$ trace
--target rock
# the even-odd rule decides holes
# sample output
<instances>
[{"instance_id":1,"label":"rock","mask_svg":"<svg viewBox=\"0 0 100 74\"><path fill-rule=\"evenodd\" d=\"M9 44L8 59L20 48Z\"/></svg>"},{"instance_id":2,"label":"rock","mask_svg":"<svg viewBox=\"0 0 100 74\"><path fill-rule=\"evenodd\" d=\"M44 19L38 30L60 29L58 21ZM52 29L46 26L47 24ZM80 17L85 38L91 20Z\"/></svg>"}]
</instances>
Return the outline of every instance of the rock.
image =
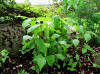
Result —
<instances>
[{"instance_id":1,"label":"rock","mask_svg":"<svg viewBox=\"0 0 100 74\"><path fill-rule=\"evenodd\" d=\"M10 23L7 24L7 23L3 24L0 24L0 52L2 49L6 49L11 53L9 54L14 56L18 55L19 51L22 47L22 38L25 32L22 28L21 24L18 24L14 23L16 24Z\"/></svg>"},{"instance_id":2,"label":"rock","mask_svg":"<svg viewBox=\"0 0 100 74\"><path fill-rule=\"evenodd\" d=\"M95 56L94 63L96 63L98 65L100 65L100 51L96 57Z\"/></svg>"}]
</instances>

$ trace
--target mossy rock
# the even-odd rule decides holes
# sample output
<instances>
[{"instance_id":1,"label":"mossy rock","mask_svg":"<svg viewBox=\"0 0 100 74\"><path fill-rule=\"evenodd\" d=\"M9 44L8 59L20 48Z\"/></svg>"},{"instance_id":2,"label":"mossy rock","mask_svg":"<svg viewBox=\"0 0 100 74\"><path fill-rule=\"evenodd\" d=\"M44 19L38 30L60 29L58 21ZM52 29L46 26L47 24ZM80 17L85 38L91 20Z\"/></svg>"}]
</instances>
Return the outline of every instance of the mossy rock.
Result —
<instances>
[{"instance_id":1,"label":"mossy rock","mask_svg":"<svg viewBox=\"0 0 100 74\"><path fill-rule=\"evenodd\" d=\"M100 69L100 52L98 52L98 54L95 58L93 63L93 67L97 68L95 69Z\"/></svg>"},{"instance_id":2,"label":"mossy rock","mask_svg":"<svg viewBox=\"0 0 100 74\"><path fill-rule=\"evenodd\" d=\"M22 47L22 38L25 32L22 28L21 24L15 24L17 23L13 24L12 23L6 24L7 23L3 24L0 24L0 50L5 49L7 49L10 53L10 55L17 56L19 52L19 51Z\"/></svg>"}]
</instances>

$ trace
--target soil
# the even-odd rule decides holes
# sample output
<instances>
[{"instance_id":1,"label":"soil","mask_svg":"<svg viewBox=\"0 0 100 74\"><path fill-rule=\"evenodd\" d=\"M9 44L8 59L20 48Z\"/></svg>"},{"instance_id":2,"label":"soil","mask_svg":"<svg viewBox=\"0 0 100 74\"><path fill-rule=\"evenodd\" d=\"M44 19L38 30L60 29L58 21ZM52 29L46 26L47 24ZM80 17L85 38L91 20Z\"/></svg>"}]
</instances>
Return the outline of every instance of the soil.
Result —
<instances>
[{"instance_id":1,"label":"soil","mask_svg":"<svg viewBox=\"0 0 100 74\"><path fill-rule=\"evenodd\" d=\"M30 68L35 64L31 64L32 56L32 55L29 51L29 53L24 54L26 55L22 55L15 57L11 57L8 59L7 60L5 64L4 63L1 69L0 67L0 74L19 74L17 73L21 70L25 70L28 74L35 74L37 73ZM92 64L90 63L84 63L84 64L81 69L78 67L76 67L76 71L72 72L65 69L68 69L66 67L59 69L55 66L53 68L49 67L48 68L48 74L81 74L82 71L82 74L100 74L100 68L92 67L93 66L87 67ZM47 74L47 70L45 69L43 69L40 74L44 74L43 73ZM95 51L96 50L98 53L100 51L100 47L94 48L96 47L93 47ZM59 60L60 64L62 64L61 60L60 62Z\"/></svg>"}]
</instances>

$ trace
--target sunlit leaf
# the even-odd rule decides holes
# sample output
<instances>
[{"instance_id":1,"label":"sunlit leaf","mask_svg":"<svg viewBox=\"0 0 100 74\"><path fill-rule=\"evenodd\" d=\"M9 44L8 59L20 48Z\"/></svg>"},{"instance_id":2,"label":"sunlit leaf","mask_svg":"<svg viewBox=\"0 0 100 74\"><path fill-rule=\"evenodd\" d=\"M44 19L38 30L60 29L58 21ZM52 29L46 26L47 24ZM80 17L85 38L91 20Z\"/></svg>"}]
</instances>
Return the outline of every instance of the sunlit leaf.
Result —
<instances>
[{"instance_id":1,"label":"sunlit leaf","mask_svg":"<svg viewBox=\"0 0 100 74\"><path fill-rule=\"evenodd\" d=\"M87 49L86 48L82 48L82 54L87 53Z\"/></svg>"},{"instance_id":2,"label":"sunlit leaf","mask_svg":"<svg viewBox=\"0 0 100 74\"><path fill-rule=\"evenodd\" d=\"M77 39L75 39L72 41L75 47L77 47L79 44L79 40Z\"/></svg>"},{"instance_id":3,"label":"sunlit leaf","mask_svg":"<svg viewBox=\"0 0 100 74\"><path fill-rule=\"evenodd\" d=\"M49 66L53 66L53 65L55 61L55 56L54 55L50 55L46 57L47 62Z\"/></svg>"},{"instance_id":4,"label":"sunlit leaf","mask_svg":"<svg viewBox=\"0 0 100 74\"><path fill-rule=\"evenodd\" d=\"M35 56L33 60L35 62L38 64L40 70L40 72L42 68L46 65L46 61L45 57L41 56L43 55L37 55L39 56Z\"/></svg>"},{"instance_id":5,"label":"sunlit leaf","mask_svg":"<svg viewBox=\"0 0 100 74\"><path fill-rule=\"evenodd\" d=\"M87 44L86 45L85 43L84 48L87 49L92 52L96 52Z\"/></svg>"},{"instance_id":6,"label":"sunlit leaf","mask_svg":"<svg viewBox=\"0 0 100 74\"><path fill-rule=\"evenodd\" d=\"M73 59L69 59L69 61L68 65L70 65L71 66L73 62Z\"/></svg>"},{"instance_id":7,"label":"sunlit leaf","mask_svg":"<svg viewBox=\"0 0 100 74\"><path fill-rule=\"evenodd\" d=\"M80 57L77 53L75 57L77 61L81 58Z\"/></svg>"},{"instance_id":8,"label":"sunlit leaf","mask_svg":"<svg viewBox=\"0 0 100 74\"><path fill-rule=\"evenodd\" d=\"M29 19L25 20L22 24L22 26L25 30L26 27L30 25L31 19Z\"/></svg>"},{"instance_id":9,"label":"sunlit leaf","mask_svg":"<svg viewBox=\"0 0 100 74\"><path fill-rule=\"evenodd\" d=\"M31 40L32 37L28 35L24 35L26 36L23 36L23 40L27 41L25 40Z\"/></svg>"},{"instance_id":10,"label":"sunlit leaf","mask_svg":"<svg viewBox=\"0 0 100 74\"><path fill-rule=\"evenodd\" d=\"M28 42L28 45L29 49L33 49L34 47L34 40L32 40Z\"/></svg>"},{"instance_id":11,"label":"sunlit leaf","mask_svg":"<svg viewBox=\"0 0 100 74\"><path fill-rule=\"evenodd\" d=\"M78 62L73 62L72 67L76 67L77 63Z\"/></svg>"},{"instance_id":12,"label":"sunlit leaf","mask_svg":"<svg viewBox=\"0 0 100 74\"><path fill-rule=\"evenodd\" d=\"M58 38L59 37L61 36L58 34L53 34L51 38L54 39Z\"/></svg>"},{"instance_id":13,"label":"sunlit leaf","mask_svg":"<svg viewBox=\"0 0 100 74\"><path fill-rule=\"evenodd\" d=\"M37 47L39 51L40 52L41 52L45 55L46 55L46 51L47 51L45 48L45 44L43 40L41 38L37 38L35 39L36 41Z\"/></svg>"},{"instance_id":14,"label":"sunlit leaf","mask_svg":"<svg viewBox=\"0 0 100 74\"><path fill-rule=\"evenodd\" d=\"M56 54L56 57L59 59L63 61L65 58L62 54Z\"/></svg>"},{"instance_id":15,"label":"sunlit leaf","mask_svg":"<svg viewBox=\"0 0 100 74\"><path fill-rule=\"evenodd\" d=\"M79 32L83 34L84 33L84 29L83 26L80 26L79 28Z\"/></svg>"},{"instance_id":16,"label":"sunlit leaf","mask_svg":"<svg viewBox=\"0 0 100 74\"><path fill-rule=\"evenodd\" d=\"M66 41L59 41L60 44L63 45L61 44L66 45Z\"/></svg>"},{"instance_id":17,"label":"sunlit leaf","mask_svg":"<svg viewBox=\"0 0 100 74\"><path fill-rule=\"evenodd\" d=\"M57 16L54 16L53 20L54 18L54 23L53 21L54 24L55 29L56 28L60 28L61 27L60 18L60 17L56 15Z\"/></svg>"},{"instance_id":18,"label":"sunlit leaf","mask_svg":"<svg viewBox=\"0 0 100 74\"><path fill-rule=\"evenodd\" d=\"M89 33L85 33L87 34L84 34L84 37L87 43L90 39L91 41L91 35Z\"/></svg>"},{"instance_id":19,"label":"sunlit leaf","mask_svg":"<svg viewBox=\"0 0 100 74\"><path fill-rule=\"evenodd\" d=\"M28 33L32 32L41 25L34 25L28 29L27 32Z\"/></svg>"}]
</instances>

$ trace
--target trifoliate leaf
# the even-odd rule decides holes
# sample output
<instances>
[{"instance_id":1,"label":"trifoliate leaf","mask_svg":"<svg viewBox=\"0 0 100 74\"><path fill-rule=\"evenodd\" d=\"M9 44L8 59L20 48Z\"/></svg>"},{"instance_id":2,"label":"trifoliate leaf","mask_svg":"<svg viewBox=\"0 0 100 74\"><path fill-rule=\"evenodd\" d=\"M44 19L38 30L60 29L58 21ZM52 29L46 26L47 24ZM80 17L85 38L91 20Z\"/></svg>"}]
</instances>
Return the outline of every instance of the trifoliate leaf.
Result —
<instances>
[{"instance_id":1,"label":"trifoliate leaf","mask_svg":"<svg viewBox=\"0 0 100 74\"><path fill-rule=\"evenodd\" d=\"M68 65L71 66L73 62L73 59L69 59L69 61Z\"/></svg>"},{"instance_id":2,"label":"trifoliate leaf","mask_svg":"<svg viewBox=\"0 0 100 74\"><path fill-rule=\"evenodd\" d=\"M76 67L77 63L78 62L73 62L72 67Z\"/></svg>"},{"instance_id":3,"label":"trifoliate leaf","mask_svg":"<svg viewBox=\"0 0 100 74\"><path fill-rule=\"evenodd\" d=\"M9 52L5 49L1 51L1 55L5 57L9 55L8 54Z\"/></svg>"},{"instance_id":4,"label":"trifoliate leaf","mask_svg":"<svg viewBox=\"0 0 100 74\"><path fill-rule=\"evenodd\" d=\"M84 48L92 52L96 52L87 44L86 45L85 43Z\"/></svg>"},{"instance_id":5,"label":"trifoliate leaf","mask_svg":"<svg viewBox=\"0 0 100 74\"><path fill-rule=\"evenodd\" d=\"M26 36L23 36L23 40L27 41L25 40L31 40L32 37L28 35L24 35Z\"/></svg>"},{"instance_id":6,"label":"trifoliate leaf","mask_svg":"<svg viewBox=\"0 0 100 74\"><path fill-rule=\"evenodd\" d=\"M36 38L35 40L36 40L37 47L39 51L40 52L41 52L45 55L46 55L46 51L48 50L46 50L44 41L40 38Z\"/></svg>"},{"instance_id":7,"label":"trifoliate leaf","mask_svg":"<svg viewBox=\"0 0 100 74\"><path fill-rule=\"evenodd\" d=\"M87 42L91 40L91 35L86 33L84 36L84 37L86 41Z\"/></svg>"},{"instance_id":8,"label":"trifoliate leaf","mask_svg":"<svg viewBox=\"0 0 100 74\"><path fill-rule=\"evenodd\" d=\"M39 67L40 71L41 71L42 68L46 65L46 61L45 57L41 56L43 55L37 55L39 56L34 57L33 61L36 62Z\"/></svg>"},{"instance_id":9,"label":"trifoliate leaf","mask_svg":"<svg viewBox=\"0 0 100 74\"><path fill-rule=\"evenodd\" d=\"M59 59L63 61L65 58L62 54L56 54L56 57Z\"/></svg>"},{"instance_id":10,"label":"trifoliate leaf","mask_svg":"<svg viewBox=\"0 0 100 74\"><path fill-rule=\"evenodd\" d=\"M87 53L87 49L86 48L82 48L82 54Z\"/></svg>"},{"instance_id":11,"label":"trifoliate leaf","mask_svg":"<svg viewBox=\"0 0 100 74\"><path fill-rule=\"evenodd\" d=\"M80 26L79 28L79 32L83 34L84 33L84 29L83 26Z\"/></svg>"},{"instance_id":12,"label":"trifoliate leaf","mask_svg":"<svg viewBox=\"0 0 100 74\"><path fill-rule=\"evenodd\" d=\"M58 34L53 34L51 38L51 39L55 39L61 36Z\"/></svg>"},{"instance_id":13,"label":"trifoliate leaf","mask_svg":"<svg viewBox=\"0 0 100 74\"><path fill-rule=\"evenodd\" d=\"M62 45L66 45L66 41L60 41L58 42Z\"/></svg>"},{"instance_id":14,"label":"trifoliate leaf","mask_svg":"<svg viewBox=\"0 0 100 74\"><path fill-rule=\"evenodd\" d=\"M41 25L34 25L28 29L27 32L28 33L29 33L33 31Z\"/></svg>"},{"instance_id":15,"label":"trifoliate leaf","mask_svg":"<svg viewBox=\"0 0 100 74\"><path fill-rule=\"evenodd\" d=\"M47 62L49 66L53 66L53 65L55 61L55 56L54 55L50 55L46 57Z\"/></svg>"},{"instance_id":16,"label":"trifoliate leaf","mask_svg":"<svg viewBox=\"0 0 100 74\"><path fill-rule=\"evenodd\" d=\"M54 18L53 24L54 22L54 27L56 28L60 28L61 26L60 17L56 15L57 16L54 16L53 20Z\"/></svg>"},{"instance_id":17,"label":"trifoliate leaf","mask_svg":"<svg viewBox=\"0 0 100 74\"><path fill-rule=\"evenodd\" d=\"M75 57L77 61L81 58L80 57L77 53Z\"/></svg>"},{"instance_id":18,"label":"trifoliate leaf","mask_svg":"<svg viewBox=\"0 0 100 74\"><path fill-rule=\"evenodd\" d=\"M30 40L28 43L28 45L29 49L33 49L34 47L34 40Z\"/></svg>"},{"instance_id":19,"label":"trifoliate leaf","mask_svg":"<svg viewBox=\"0 0 100 74\"><path fill-rule=\"evenodd\" d=\"M22 26L25 30L26 27L30 25L31 19L29 19L25 20L22 24Z\"/></svg>"},{"instance_id":20,"label":"trifoliate leaf","mask_svg":"<svg viewBox=\"0 0 100 74\"><path fill-rule=\"evenodd\" d=\"M79 43L79 40L77 39L75 39L72 41L75 47L77 47Z\"/></svg>"}]
</instances>

